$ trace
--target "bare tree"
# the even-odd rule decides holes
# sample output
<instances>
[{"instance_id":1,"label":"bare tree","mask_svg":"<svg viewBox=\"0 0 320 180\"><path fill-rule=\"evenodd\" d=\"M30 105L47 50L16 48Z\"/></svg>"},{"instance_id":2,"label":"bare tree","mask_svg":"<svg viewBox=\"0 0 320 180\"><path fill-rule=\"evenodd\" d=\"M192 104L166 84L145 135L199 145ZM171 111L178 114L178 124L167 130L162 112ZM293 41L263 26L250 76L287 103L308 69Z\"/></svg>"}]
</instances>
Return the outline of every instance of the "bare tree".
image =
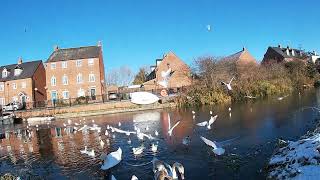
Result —
<instances>
[{"instance_id":1,"label":"bare tree","mask_svg":"<svg viewBox=\"0 0 320 180\"><path fill-rule=\"evenodd\" d=\"M107 83L107 85L127 86L131 84L132 84L133 78L134 78L134 74L130 67L126 66L121 66L120 68L116 68L112 69L109 73L108 71L106 75Z\"/></svg>"}]
</instances>

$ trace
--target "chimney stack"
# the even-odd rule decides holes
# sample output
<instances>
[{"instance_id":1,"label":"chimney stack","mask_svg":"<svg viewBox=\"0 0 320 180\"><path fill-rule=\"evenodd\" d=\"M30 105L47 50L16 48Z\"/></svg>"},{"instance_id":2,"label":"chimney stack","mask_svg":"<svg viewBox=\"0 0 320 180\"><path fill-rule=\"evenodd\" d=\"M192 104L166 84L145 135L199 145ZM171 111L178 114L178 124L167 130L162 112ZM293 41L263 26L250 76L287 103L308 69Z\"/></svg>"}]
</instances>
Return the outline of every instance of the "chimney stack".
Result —
<instances>
[{"instance_id":1,"label":"chimney stack","mask_svg":"<svg viewBox=\"0 0 320 180\"><path fill-rule=\"evenodd\" d=\"M18 58L18 63L19 65L23 63L23 61L21 57Z\"/></svg>"},{"instance_id":2,"label":"chimney stack","mask_svg":"<svg viewBox=\"0 0 320 180\"><path fill-rule=\"evenodd\" d=\"M245 51L246 50L245 45L242 50Z\"/></svg>"},{"instance_id":3,"label":"chimney stack","mask_svg":"<svg viewBox=\"0 0 320 180\"><path fill-rule=\"evenodd\" d=\"M55 45L54 47L54 51L57 51L59 49L58 45Z\"/></svg>"},{"instance_id":4,"label":"chimney stack","mask_svg":"<svg viewBox=\"0 0 320 180\"><path fill-rule=\"evenodd\" d=\"M281 48L281 44L278 44L278 48Z\"/></svg>"},{"instance_id":5,"label":"chimney stack","mask_svg":"<svg viewBox=\"0 0 320 180\"><path fill-rule=\"evenodd\" d=\"M102 42L100 41L99 40L97 46L100 47L102 46Z\"/></svg>"}]
</instances>

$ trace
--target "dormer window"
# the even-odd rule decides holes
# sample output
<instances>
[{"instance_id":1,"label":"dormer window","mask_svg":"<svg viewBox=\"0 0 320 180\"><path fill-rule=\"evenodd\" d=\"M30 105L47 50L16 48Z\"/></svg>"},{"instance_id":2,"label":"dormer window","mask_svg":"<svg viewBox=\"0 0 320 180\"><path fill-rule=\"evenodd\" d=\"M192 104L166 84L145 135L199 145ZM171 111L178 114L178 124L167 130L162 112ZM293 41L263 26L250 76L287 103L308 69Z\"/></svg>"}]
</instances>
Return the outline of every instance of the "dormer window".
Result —
<instances>
[{"instance_id":1,"label":"dormer window","mask_svg":"<svg viewBox=\"0 0 320 180\"><path fill-rule=\"evenodd\" d=\"M14 70L14 76L19 76L22 72L22 68L20 66L16 66Z\"/></svg>"},{"instance_id":2,"label":"dormer window","mask_svg":"<svg viewBox=\"0 0 320 180\"><path fill-rule=\"evenodd\" d=\"M2 77L5 78L8 76L8 72L6 68L4 68L2 72Z\"/></svg>"}]
</instances>

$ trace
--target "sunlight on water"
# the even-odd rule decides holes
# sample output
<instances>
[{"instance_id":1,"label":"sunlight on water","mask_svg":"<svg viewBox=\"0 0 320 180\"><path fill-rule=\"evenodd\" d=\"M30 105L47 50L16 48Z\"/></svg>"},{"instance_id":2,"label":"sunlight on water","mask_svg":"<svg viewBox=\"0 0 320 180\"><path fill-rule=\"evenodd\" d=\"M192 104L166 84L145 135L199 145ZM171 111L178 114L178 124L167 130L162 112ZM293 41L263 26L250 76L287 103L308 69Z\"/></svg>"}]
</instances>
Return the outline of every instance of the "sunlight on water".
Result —
<instances>
[{"instance_id":1,"label":"sunlight on water","mask_svg":"<svg viewBox=\"0 0 320 180\"><path fill-rule=\"evenodd\" d=\"M263 168L273 151L277 138L293 139L297 138L313 127L317 113L309 110L301 111L302 107L318 105L315 92L308 92L299 99L293 96L280 102L276 100L254 101L242 104L234 104L229 113L228 106L218 106L213 108L191 109L181 111L173 110L161 110L80 118L75 118L68 120L57 120L48 124L41 124L38 128L34 125L27 126L27 124L1 126L0 155L0 165L1 173L10 172L23 178L67 179L71 178L82 179L102 179L112 174L118 179L130 179L132 175L145 179L153 179L151 160L156 157L172 165L175 161L184 164L186 180L198 178L207 179L218 178L236 179L265 178ZM120 146L123 152L123 159L118 165L107 171L100 170L102 163L99 156L103 153L107 154L118 149ZM156 137L152 140L146 138L139 140L135 134L128 135L115 132L106 129L108 125L122 130L133 131L135 127L140 129L142 133ZM201 141L200 136L216 141L218 145L226 150L225 154L218 156L213 153L212 149ZM200 127L195 124L211 119L209 111L213 111L213 115L218 115L217 119L212 125L209 131L206 126ZM102 130L92 130L78 131L85 124L91 127L95 124ZM86 146L90 152L93 148L95 154L94 158L80 152ZM144 146L143 152L135 156L131 148ZM173 131L172 136L168 135L169 128L179 121L181 121ZM152 143L158 145L157 153L151 150ZM184 140L189 145L183 145ZM104 145L99 144L102 140ZM191 111L195 111L194 116Z\"/></svg>"}]
</instances>

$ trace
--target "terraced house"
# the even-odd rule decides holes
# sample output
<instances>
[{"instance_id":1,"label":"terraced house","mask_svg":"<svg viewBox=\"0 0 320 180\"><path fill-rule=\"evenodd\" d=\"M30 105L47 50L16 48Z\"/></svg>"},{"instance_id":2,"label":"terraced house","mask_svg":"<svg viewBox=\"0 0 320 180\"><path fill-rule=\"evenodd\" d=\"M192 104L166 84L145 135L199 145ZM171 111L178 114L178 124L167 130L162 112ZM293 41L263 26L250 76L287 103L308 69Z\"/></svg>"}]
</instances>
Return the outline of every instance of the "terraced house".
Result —
<instances>
[{"instance_id":1,"label":"terraced house","mask_svg":"<svg viewBox=\"0 0 320 180\"><path fill-rule=\"evenodd\" d=\"M47 92L48 100L53 100L62 99L66 100L81 97L85 97L91 100L95 100L105 93L105 85L104 65L103 61L102 48L100 43L96 46L92 46L71 48L61 49L56 46L54 50L48 59L46 63L46 80L47 84L46 88Z\"/></svg>"},{"instance_id":2,"label":"terraced house","mask_svg":"<svg viewBox=\"0 0 320 180\"><path fill-rule=\"evenodd\" d=\"M19 102L26 106L26 108L33 108L37 103L33 102L44 102L46 99L46 92L44 87L46 86L46 75L44 66L41 60L35 61L25 62L19 57L18 63L4 66L0 67L0 76L1 74L0 83L0 104L3 105L13 102Z\"/></svg>"}]
</instances>

